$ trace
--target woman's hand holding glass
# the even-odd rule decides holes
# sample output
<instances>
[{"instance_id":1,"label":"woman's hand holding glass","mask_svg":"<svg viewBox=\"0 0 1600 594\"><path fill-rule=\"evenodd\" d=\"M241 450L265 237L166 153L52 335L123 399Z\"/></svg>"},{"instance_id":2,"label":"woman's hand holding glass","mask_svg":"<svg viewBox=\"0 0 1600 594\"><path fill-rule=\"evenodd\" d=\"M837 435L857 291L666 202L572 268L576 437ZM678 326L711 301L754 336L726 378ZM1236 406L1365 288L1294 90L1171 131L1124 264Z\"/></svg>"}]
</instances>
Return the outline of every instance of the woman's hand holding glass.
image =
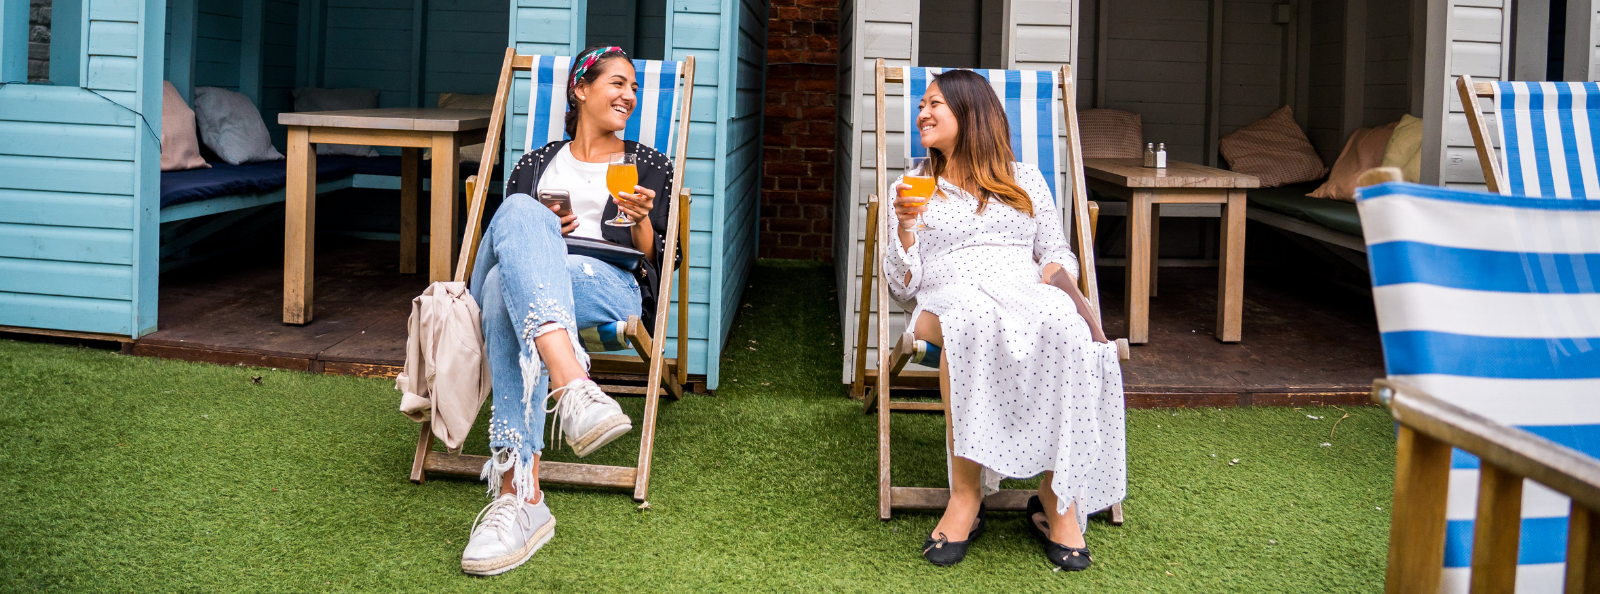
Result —
<instances>
[{"instance_id":1,"label":"woman's hand holding glass","mask_svg":"<svg viewBox=\"0 0 1600 594\"><path fill-rule=\"evenodd\" d=\"M634 185L634 193L618 192L613 198L619 209L635 222L648 222L648 216L653 207L653 202L656 197L656 193L647 187Z\"/></svg>"},{"instance_id":2,"label":"woman's hand holding glass","mask_svg":"<svg viewBox=\"0 0 1600 594\"><path fill-rule=\"evenodd\" d=\"M897 196L893 203L896 218L899 220L898 229L903 232L908 232L913 229L921 214L927 210L927 197L909 195L914 187L905 183L896 183L893 188Z\"/></svg>"}]
</instances>

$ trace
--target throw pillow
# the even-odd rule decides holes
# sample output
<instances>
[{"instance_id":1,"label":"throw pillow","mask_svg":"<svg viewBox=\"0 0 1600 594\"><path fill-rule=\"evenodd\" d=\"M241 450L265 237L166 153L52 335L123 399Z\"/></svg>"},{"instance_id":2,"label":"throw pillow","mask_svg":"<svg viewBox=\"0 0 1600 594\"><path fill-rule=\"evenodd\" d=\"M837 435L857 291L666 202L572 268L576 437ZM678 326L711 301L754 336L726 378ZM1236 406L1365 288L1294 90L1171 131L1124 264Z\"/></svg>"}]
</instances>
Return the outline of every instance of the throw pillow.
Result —
<instances>
[{"instance_id":1,"label":"throw pillow","mask_svg":"<svg viewBox=\"0 0 1600 594\"><path fill-rule=\"evenodd\" d=\"M346 89L330 89L302 87L293 90L294 112L335 111L365 109L373 109L378 107L379 90L358 88ZM333 155L367 157L378 157L378 151L372 146L360 145L316 144L317 155Z\"/></svg>"},{"instance_id":2,"label":"throw pillow","mask_svg":"<svg viewBox=\"0 0 1600 594\"><path fill-rule=\"evenodd\" d=\"M1084 158L1141 158L1143 154L1142 115L1130 112L1110 109L1088 109L1078 111L1078 120L1081 144Z\"/></svg>"},{"instance_id":3,"label":"throw pillow","mask_svg":"<svg viewBox=\"0 0 1600 594\"><path fill-rule=\"evenodd\" d=\"M269 133L256 106L245 96L239 93L215 87L197 87L195 91L194 108L200 140L224 162L234 165L263 161L280 160L285 158L272 144Z\"/></svg>"},{"instance_id":4,"label":"throw pillow","mask_svg":"<svg viewBox=\"0 0 1600 594\"><path fill-rule=\"evenodd\" d=\"M1233 171L1259 177L1261 187L1266 188L1321 179L1328 171L1295 121L1290 106L1284 106L1267 117L1250 124L1220 139L1219 150Z\"/></svg>"},{"instance_id":5,"label":"throw pillow","mask_svg":"<svg viewBox=\"0 0 1600 594\"><path fill-rule=\"evenodd\" d=\"M200 155L199 141L196 130L195 112L190 109L176 89L170 82L164 81L163 86L162 111L161 158L160 171L179 171L211 167Z\"/></svg>"},{"instance_id":6,"label":"throw pillow","mask_svg":"<svg viewBox=\"0 0 1600 594\"><path fill-rule=\"evenodd\" d=\"M492 111L494 98L494 94L441 93L438 97L437 107L441 109L455 109ZM476 163L481 161L484 143L459 147L460 161ZM432 149L427 149L422 158L427 161L432 159Z\"/></svg>"},{"instance_id":7,"label":"throw pillow","mask_svg":"<svg viewBox=\"0 0 1600 594\"><path fill-rule=\"evenodd\" d=\"M1402 171L1404 181L1420 184L1420 167L1423 120L1407 114L1402 116L1388 142L1383 155L1381 166L1390 167L1399 167Z\"/></svg>"},{"instance_id":8,"label":"throw pillow","mask_svg":"<svg viewBox=\"0 0 1600 594\"><path fill-rule=\"evenodd\" d=\"M1376 128L1362 128L1352 134L1335 163L1326 182L1307 196L1319 198L1327 198L1351 202L1355 202L1355 190L1359 176L1367 170L1381 165L1385 154L1385 150L1398 123L1390 123Z\"/></svg>"}]
</instances>

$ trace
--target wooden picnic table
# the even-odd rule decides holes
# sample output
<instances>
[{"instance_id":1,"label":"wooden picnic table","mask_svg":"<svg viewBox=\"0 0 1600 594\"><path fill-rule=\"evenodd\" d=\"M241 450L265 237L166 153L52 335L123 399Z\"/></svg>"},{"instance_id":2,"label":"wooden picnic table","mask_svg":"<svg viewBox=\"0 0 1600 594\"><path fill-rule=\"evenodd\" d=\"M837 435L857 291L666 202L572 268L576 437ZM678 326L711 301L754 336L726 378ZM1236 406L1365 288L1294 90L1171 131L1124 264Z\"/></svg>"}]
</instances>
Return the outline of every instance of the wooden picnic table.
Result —
<instances>
[{"instance_id":1,"label":"wooden picnic table","mask_svg":"<svg viewBox=\"0 0 1600 594\"><path fill-rule=\"evenodd\" d=\"M429 282L450 280L456 241L455 230L458 219L456 193L459 182L459 146L483 142L490 118L489 110L409 108L384 108L357 110L280 113L278 122L288 127L288 155L286 201L283 323L308 324L313 318L314 239L316 200L316 155L311 144L339 144L402 147L401 227L400 232L400 273L416 273L417 201L421 189L420 168L421 149L433 149L429 262Z\"/></svg>"},{"instance_id":2,"label":"wooden picnic table","mask_svg":"<svg viewBox=\"0 0 1600 594\"><path fill-rule=\"evenodd\" d=\"M1259 179L1253 176L1189 163L1169 161L1166 168L1146 168L1138 158L1090 158L1084 160L1088 188L1098 192L1126 200L1128 204L1127 223L1128 250L1125 277L1129 341L1138 344L1148 343L1149 298L1156 293L1156 267L1154 263L1158 248L1160 205L1164 203L1219 204L1221 208L1221 250L1219 272L1216 337L1223 342L1238 342L1242 334L1243 279L1246 213L1246 189L1260 187Z\"/></svg>"}]
</instances>

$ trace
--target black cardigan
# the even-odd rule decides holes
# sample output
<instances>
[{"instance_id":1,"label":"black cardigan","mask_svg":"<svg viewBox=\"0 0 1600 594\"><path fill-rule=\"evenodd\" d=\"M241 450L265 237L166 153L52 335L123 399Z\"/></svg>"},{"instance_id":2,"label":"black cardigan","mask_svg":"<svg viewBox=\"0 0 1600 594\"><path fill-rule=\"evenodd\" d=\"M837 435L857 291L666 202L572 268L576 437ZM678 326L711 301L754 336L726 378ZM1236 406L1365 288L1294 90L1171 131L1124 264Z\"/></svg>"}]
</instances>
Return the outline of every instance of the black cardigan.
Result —
<instances>
[{"instance_id":1,"label":"black cardigan","mask_svg":"<svg viewBox=\"0 0 1600 594\"><path fill-rule=\"evenodd\" d=\"M639 278L642 303L642 320L653 329L661 258L665 250L665 238L671 203L671 190L674 174L671 161L663 154L652 148L633 141L624 140L625 152L635 154L639 178L638 185L653 190L656 194L649 216L655 237L654 258L646 261ZM570 140L552 141L536 150L525 153L514 167L508 178L505 190L505 196L522 193L537 197L538 182L556 155ZM638 250L632 239L630 227L618 227L602 225L601 234L604 240ZM618 208L614 201L607 201L601 220L609 220L616 217Z\"/></svg>"}]
</instances>

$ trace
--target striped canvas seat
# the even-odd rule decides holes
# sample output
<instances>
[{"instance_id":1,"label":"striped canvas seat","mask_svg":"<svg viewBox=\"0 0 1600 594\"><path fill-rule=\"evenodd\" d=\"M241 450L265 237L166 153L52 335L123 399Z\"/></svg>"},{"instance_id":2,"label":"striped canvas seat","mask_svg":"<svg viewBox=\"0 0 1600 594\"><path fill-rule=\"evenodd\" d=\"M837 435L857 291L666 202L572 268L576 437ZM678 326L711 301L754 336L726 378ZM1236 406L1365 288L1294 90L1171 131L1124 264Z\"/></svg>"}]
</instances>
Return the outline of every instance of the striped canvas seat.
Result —
<instances>
[{"instance_id":1,"label":"striped canvas seat","mask_svg":"<svg viewBox=\"0 0 1600 594\"><path fill-rule=\"evenodd\" d=\"M1058 144L1062 97L1058 71L972 70L987 79L1004 107L1009 123L1011 142L1017 160L1038 166L1058 204L1061 204L1061 180L1062 160ZM905 87L906 141L907 157L927 157L929 150L920 144L920 132L915 125L919 105L933 76L946 69L913 67L908 69Z\"/></svg>"},{"instance_id":2,"label":"striped canvas seat","mask_svg":"<svg viewBox=\"0 0 1600 594\"><path fill-rule=\"evenodd\" d=\"M671 156L673 132L678 124L673 116L678 111L679 77L683 70L683 62L672 61L633 60L639 86L636 103L625 130L618 132L618 137L648 146ZM528 101L529 121L526 127L525 151L537 150L550 142L566 139L564 125L566 109L567 80L572 57L540 55L534 57ZM627 348L625 334L626 320L620 320L580 331L580 340L587 351L598 353L622 351Z\"/></svg>"},{"instance_id":3,"label":"striped canvas seat","mask_svg":"<svg viewBox=\"0 0 1600 594\"><path fill-rule=\"evenodd\" d=\"M1390 182L1362 189L1358 202L1368 254L1388 377L1506 425L1517 427L1590 455L1600 457L1600 201L1520 197ZM1524 487L1517 592L1558 592L1562 589L1569 499L1531 481ZM1478 482L1478 459L1457 449L1453 456L1448 497L1444 592L1467 592Z\"/></svg>"},{"instance_id":4,"label":"striped canvas seat","mask_svg":"<svg viewBox=\"0 0 1600 594\"><path fill-rule=\"evenodd\" d=\"M1532 197L1583 198L1600 195L1600 175L1596 169L1596 143L1600 138L1600 82L1540 82L1502 81L1494 83L1495 101L1499 116L1496 120L1503 148L1500 154L1500 163L1509 194Z\"/></svg>"},{"instance_id":5,"label":"striped canvas seat","mask_svg":"<svg viewBox=\"0 0 1600 594\"><path fill-rule=\"evenodd\" d=\"M619 138L640 143L672 156L671 138L677 124L674 117L680 100L678 81L683 69L683 62L671 61L633 60L638 84L636 107L631 115L626 129L618 133ZM551 142L565 139L564 125L566 109L567 78L570 68L572 57L541 55L532 57L534 62L528 99L529 121L526 129L525 150L535 150Z\"/></svg>"}]
</instances>

